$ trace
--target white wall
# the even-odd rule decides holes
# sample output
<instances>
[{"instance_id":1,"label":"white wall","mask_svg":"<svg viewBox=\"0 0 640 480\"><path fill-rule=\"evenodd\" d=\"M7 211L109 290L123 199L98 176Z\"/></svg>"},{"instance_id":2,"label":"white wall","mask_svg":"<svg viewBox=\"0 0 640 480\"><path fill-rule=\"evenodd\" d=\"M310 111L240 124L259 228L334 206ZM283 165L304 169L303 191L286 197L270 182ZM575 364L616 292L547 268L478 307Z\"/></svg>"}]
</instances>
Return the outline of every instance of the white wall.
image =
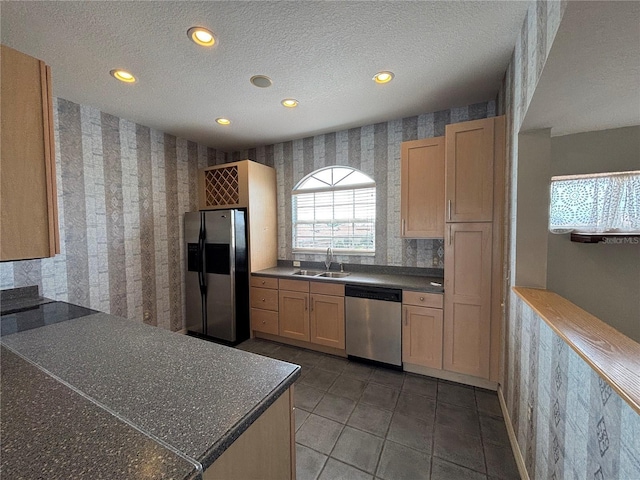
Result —
<instances>
[{"instance_id":1,"label":"white wall","mask_svg":"<svg viewBox=\"0 0 640 480\"><path fill-rule=\"evenodd\" d=\"M583 244L570 241L570 236L549 234L547 264L547 288L570 300L633 339L640 342L640 244ZM635 170L640 169L640 126L590 132L551 138L551 175L577 174Z\"/></svg>"}]
</instances>

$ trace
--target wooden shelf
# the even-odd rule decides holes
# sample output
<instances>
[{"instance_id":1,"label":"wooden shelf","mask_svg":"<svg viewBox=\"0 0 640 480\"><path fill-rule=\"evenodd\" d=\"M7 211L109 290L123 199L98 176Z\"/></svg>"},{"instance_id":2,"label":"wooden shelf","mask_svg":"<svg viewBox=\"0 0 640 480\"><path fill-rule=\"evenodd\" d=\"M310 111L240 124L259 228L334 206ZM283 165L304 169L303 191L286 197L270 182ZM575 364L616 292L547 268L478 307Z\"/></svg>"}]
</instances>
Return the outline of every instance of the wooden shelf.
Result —
<instances>
[{"instance_id":1,"label":"wooden shelf","mask_svg":"<svg viewBox=\"0 0 640 480\"><path fill-rule=\"evenodd\" d=\"M603 379L640 415L640 344L636 342L564 298L548 290L520 287L513 287L513 291L519 296Z\"/></svg>"},{"instance_id":2,"label":"wooden shelf","mask_svg":"<svg viewBox=\"0 0 640 480\"><path fill-rule=\"evenodd\" d=\"M587 234L571 233L571 241L579 243L587 243L591 244L596 243L623 244L640 244L640 234Z\"/></svg>"}]
</instances>

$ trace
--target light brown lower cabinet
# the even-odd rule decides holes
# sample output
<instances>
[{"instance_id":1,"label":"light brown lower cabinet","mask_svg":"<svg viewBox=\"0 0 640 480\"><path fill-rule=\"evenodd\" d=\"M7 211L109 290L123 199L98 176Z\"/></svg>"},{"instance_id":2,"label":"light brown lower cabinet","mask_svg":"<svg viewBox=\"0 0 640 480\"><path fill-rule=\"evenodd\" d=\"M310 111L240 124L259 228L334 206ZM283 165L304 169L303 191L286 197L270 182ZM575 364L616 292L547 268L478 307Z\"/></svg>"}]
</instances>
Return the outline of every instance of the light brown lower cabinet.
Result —
<instances>
[{"instance_id":1,"label":"light brown lower cabinet","mask_svg":"<svg viewBox=\"0 0 640 480\"><path fill-rule=\"evenodd\" d=\"M278 294L278 280L273 278L257 277L251 275L250 285L251 321L251 329L254 331L277 335L279 331L278 320L278 305L279 301Z\"/></svg>"},{"instance_id":2,"label":"light brown lower cabinet","mask_svg":"<svg viewBox=\"0 0 640 480\"><path fill-rule=\"evenodd\" d=\"M283 278L273 279L251 276L251 330L280 337L306 343L297 346L333 353L345 350L345 330L344 285L330 282L313 282Z\"/></svg>"},{"instance_id":3,"label":"light brown lower cabinet","mask_svg":"<svg viewBox=\"0 0 640 480\"><path fill-rule=\"evenodd\" d=\"M309 293L283 290L279 290L279 335L285 337L308 342L310 341L309 314Z\"/></svg>"},{"instance_id":4,"label":"light brown lower cabinet","mask_svg":"<svg viewBox=\"0 0 640 480\"><path fill-rule=\"evenodd\" d=\"M203 480L243 480L254 479L277 480L290 480L296 478L295 457L295 426L293 400L293 387L285 391L245 432L241 434L217 460L207 469L203 473Z\"/></svg>"},{"instance_id":5,"label":"light brown lower cabinet","mask_svg":"<svg viewBox=\"0 0 640 480\"><path fill-rule=\"evenodd\" d=\"M251 326L252 330L275 335L279 334L279 326L278 317L279 315L277 311L271 311L252 308L251 311Z\"/></svg>"},{"instance_id":6,"label":"light brown lower cabinet","mask_svg":"<svg viewBox=\"0 0 640 480\"><path fill-rule=\"evenodd\" d=\"M443 316L442 309L422 307L411 305L403 305L402 352L402 362L438 369L442 369Z\"/></svg>"},{"instance_id":7,"label":"light brown lower cabinet","mask_svg":"<svg viewBox=\"0 0 640 480\"><path fill-rule=\"evenodd\" d=\"M492 248L492 223L459 223L447 225L445 244L445 289L443 359L443 369L450 371L488 379L490 371Z\"/></svg>"},{"instance_id":8,"label":"light brown lower cabinet","mask_svg":"<svg viewBox=\"0 0 640 480\"><path fill-rule=\"evenodd\" d=\"M310 339L311 343L333 347L341 350L345 348L345 321L344 296L340 297L336 296L312 294L311 299L310 330Z\"/></svg>"}]
</instances>

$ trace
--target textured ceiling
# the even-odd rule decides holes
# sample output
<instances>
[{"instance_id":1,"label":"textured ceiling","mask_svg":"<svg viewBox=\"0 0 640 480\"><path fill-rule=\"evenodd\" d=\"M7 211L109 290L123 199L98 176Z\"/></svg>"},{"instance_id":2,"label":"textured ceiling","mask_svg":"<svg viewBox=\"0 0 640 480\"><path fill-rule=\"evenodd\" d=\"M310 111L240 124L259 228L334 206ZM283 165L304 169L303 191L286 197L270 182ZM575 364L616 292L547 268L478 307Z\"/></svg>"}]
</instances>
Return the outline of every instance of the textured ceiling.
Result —
<instances>
[{"instance_id":1,"label":"textured ceiling","mask_svg":"<svg viewBox=\"0 0 640 480\"><path fill-rule=\"evenodd\" d=\"M236 150L478 102L495 97L525 17L528 2L428 1L398 2L241 2L149 1L15 2L1 1L1 42L43 60L52 66L55 95L192 140L227 151ZM212 49L204 49L187 40L187 28L197 25L212 29L219 43ZM127 68L140 79L135 85L120 84L107 73L114 68ZM370 78L379 70L392 70L397 77L388 85L376 85ZM273 86L263 90L250 85L249 77L260 73L273 78ZM301 102L297 109L286 109L279 104L284 97L294 97ZM216 117L230 117L232 125L224 128L213 123Z\"/></svg>"},{"instance_id":2,"label":"textured ceiling","mask_svg":"<svg viewBox=\"0 0 640 480\"><path fill-rule=\"evenodd\" d=\"M569 2L527 113L523 126L523 130L550 128L552 136L556 136L635 125L640 125L640 1L626 2L606 1L602 2Z\"/></svg>"}]
</instances>

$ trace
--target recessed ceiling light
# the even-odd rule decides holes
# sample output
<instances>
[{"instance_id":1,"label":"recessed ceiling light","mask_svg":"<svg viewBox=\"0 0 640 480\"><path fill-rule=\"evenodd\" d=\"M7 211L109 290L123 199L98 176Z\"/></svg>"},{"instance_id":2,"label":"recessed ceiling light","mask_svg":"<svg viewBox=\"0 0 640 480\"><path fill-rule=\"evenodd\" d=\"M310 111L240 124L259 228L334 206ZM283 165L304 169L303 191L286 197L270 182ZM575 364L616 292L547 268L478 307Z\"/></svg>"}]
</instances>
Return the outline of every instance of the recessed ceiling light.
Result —
<instances>
[{"instance_id":1,"label":"recessed ceiling light","mask_svg":"<svg viewBox=\"0 0 640 480\"><path fill-rule=\"evenodd\" d=\"M255 86L261 88L266 88L271 86L272 84L272 80L268 77L264 75L256 75L250 78L250 82Z\"/></svg>"},{"instance_id":2,"label":"recessed ceiling light","mask_svg":"<svg viewBox=\"0 0 640 480\"><path fill-rule=\"evenodd\" d=\"M377 83L382 84L390 82L394 77L394 76L393 72L387 71L381 71L374 75L373 80Z\"/></svg>"},{"instance_id":3,"label":"recessed ceiling light","mask_svg":"<svg viewBox=\"0 0 640 480\"><path fill-rule=\"evenodd\" d=\"M187 33L189 38L195 43L201 46L209 47L214 45L215 39L212 32L205 28L201 27L191 27Z\"/></svg>"},{"instance_id":4,"label":"recessed ceiling light","mask_svg":"<svg viewBox=\"0 0 640 480\"><path fill-rule=\"evenodd\" d=\"M228 125L232 122L229 119L220 117L215 120L218 124L223 125Z\"/></svg>"},{"instance_id":5,"label":"recessed ceiling light","mask_svg":"<svg viewBox=\"0 0 640 480\"><path fill-rule=\"evenodd\" d=\"M293 108L297 106L298 105L298 101L296 99L290 98L288 98L281 101L282 105L288 108Z\"/></svg>"},{"instance_id":6,"label":"recessed ceiling light","mask_svg":"<svg viewBox=\"0 0 640 480\"><path fill-rule=\"evenodd\" d=\"M133 83L137 80L136 79L131 73L125 70L119 69L114 69L110 71L110 73L116 79L126 83Z\"/></svg>"}]
</instances>

